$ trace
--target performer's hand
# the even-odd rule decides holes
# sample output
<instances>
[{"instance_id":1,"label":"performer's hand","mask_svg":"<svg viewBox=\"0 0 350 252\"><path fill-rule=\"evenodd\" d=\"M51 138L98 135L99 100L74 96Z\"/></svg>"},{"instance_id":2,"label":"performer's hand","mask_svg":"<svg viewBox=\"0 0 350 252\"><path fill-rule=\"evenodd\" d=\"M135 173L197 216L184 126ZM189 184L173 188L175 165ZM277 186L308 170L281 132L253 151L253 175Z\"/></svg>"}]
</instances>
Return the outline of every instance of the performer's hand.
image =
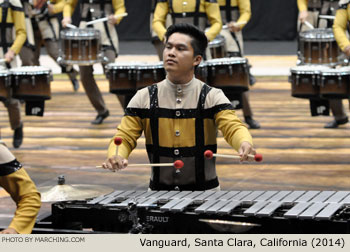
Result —
<instances>
[{"instance_id":1,"label":"performer's hand","mask_svg":"<svg viewBox=\"0 0 350 252\"><path fill-rule=\"evenodd\" d=\"M5 229L1 231L0 230L0 234L18 234L18 233L15 229L11 228L7 228Z\"/></svg>"},{"instance_id":2,"label":"performer's hand","mask_svg":"<svg viewBox=\"0 0 350 252\"><path fill-rule=\"evenodd\" d=\"M113 15L109 15L108 18L108 22L113 25L117 24L117 23L120 18L117 18Z\"/></svg>"},{"instance_id":3,"label":"performer's hand","mask_svg":"<svg viewBox=\"0 0 350 252\"><path fill-rule=\"evenodd\" d=\"M5 57L6 62L10 63L14 58L15 56L15 52L10 49L9 49L5 55L4 54L4 59Z\"/></svg>"},{"instance_id":4,"label":"performer's hand","mask_svg":"<svg viewBox=\"0 0 350 252\"><path fill-rule=\"evenodd\" d=\"M48 10L49 14L54 14L54 5L50 4L48 4Z\"/></svg>"},{"instance_id":5,"label":"performer's hand","mask_svg":"<svg viewBox=\"0 0 350 252\"><path fill-rule=\"evenodd\" d=\"M63 28L66 28L67 24L71 24L72 22L71 18L69 17L64 17L62 20L62 24Z\"/></svg>"},{"instance_id":6,"label":"performer's hand","mask_svg":"<svg viewBox=\"0 0 350 252\"><path fill-rule=\"evenodd\" d=\"M241 29L240 25L237 25L236 22L231 21L231 22L227 24L228 27L231 32L237 32L241 31Z\"/></svg>"},{"instance_id":7,"label":"performer's hand","mask_svg":"<svg viewBox=\"0 0 350 252\"><path fill-rule=\"evenodd\" d=\"M254 158L248 157L248 154L255 155L256 153L256 152L252 145L248 142L242 142L240 147L238 151L238 152L241 157L240 161L254 161Z\"/></svg>"},{"instance_id":8,"label":"performer's hand","mask_svg":"<svg viewBox=\"0 0 350 252\"><path fill-rule=\"evenodd\" d=\"M306 20L308 16L308 11L302 11L298 13L300 14L299 15L298 20L302 23L304 23Z\"/></svg>"},{"instance_id":9,"label":"performer's hand","mask_svg":"<svg viewBox=\"0 0 350 252\"><path fill-rule=\"evenodd\" d=\"M128 160L118 155L118 156L115 155L111 157L106 159L107 160L103 163L102 164L102 168L110 170L114 172L122 169L126 168L128 164Z\"/></svg>"},{"instance_id":10,"label":"performer's hand","mask_svg":"<svg viewBox=\"0 0 350 252\"><path fill-rule=\"evenodd\" d=\"M346 55L346 56L350 57L350 45L349 45L345 47L344 52Z\"/></svg>"}]
</instances>

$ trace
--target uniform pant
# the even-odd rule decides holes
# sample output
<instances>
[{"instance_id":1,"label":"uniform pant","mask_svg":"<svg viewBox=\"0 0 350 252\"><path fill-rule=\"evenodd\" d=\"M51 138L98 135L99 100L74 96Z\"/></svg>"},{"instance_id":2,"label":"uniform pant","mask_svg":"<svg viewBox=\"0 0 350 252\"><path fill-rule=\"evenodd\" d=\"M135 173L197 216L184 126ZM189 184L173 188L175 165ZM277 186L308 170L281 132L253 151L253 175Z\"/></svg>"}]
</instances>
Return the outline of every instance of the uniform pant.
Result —
<instances>
[{"instance_id":1,"label":"uniform pant","mask_svg":"<svg viewBox=\"0 0 350 252\"><path fill-rule=\"evenodd\" d=\"M243 57L243 39L242 32L240 31L235 33L237 40L239 44L239 47L238 46L236 41L232 36L229 31L225 29L220 32L220 36L221 35L225 37L225 46L229 56L234 55L238 55L240 47L241 51L240 51ZM249 102L249 92L248 91L242 93L242 105L243 115L246 117L252 117L253 113Z\"/></svg>"},{"instance_id":2,"label":"uniform pant","mask_svg":"<svg viewBox=\"0 0 350 252\"><path fill-rule=\"evenodd\" d=\"M21 118L20 107L20 103L18 99L10 98L3 102L8 111L10 125L12 130L14 130L20 127L21 125Z\"/></svg>"},{"instance_id":3,"label":"uniform pant","mask_svg":"<svg viewBox=\"0 0 350 252\"><path fill-rule=\"evenodd\" d=\"M108 110L105 104L104 100L100 91L94 78L93 71L93 66L79 66L80 72L80 78L83 85L86 93L91 103L99 115L104 114ZM105 72L105 65L108 63L114 63L116 56L115 51L111 49L107 49L103 51L104 56L107 57L108 61L107 63L103 63L103 68ZM127 95L117 95L122 107L125 109L132 96Z\"/></svg>"}]
</instances>

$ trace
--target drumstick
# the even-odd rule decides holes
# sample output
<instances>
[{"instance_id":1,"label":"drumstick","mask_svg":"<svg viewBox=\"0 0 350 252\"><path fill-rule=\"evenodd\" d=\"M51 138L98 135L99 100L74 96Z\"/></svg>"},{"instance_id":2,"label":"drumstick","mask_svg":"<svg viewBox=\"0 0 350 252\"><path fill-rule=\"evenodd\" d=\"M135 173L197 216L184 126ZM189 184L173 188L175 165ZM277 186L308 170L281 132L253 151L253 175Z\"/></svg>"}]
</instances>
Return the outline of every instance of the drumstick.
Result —
<instances>
[{"instance_id":1,"label":"drumstick","mask_svg":"<svg viewBox=\"0 0 350 252\"><path fill-rule=\"evenodd\" d=\"M328 15L319 15L319 18L326 19L333 19L334 21L335 17L336 16Z\"/></svg>"},{"instance_id":2,"label":"drumstick","mask_svg":"<svg viewBox=\"0 0 350 252\"><path fill-rule=\"evenodd\" d=\"M314 26L307 21L303 21L305 22L303 23L311 29L314 29Z\"/></svg>"},{"instance_id":3,"label":"drumstick","mask_svg":"<svg viewBox=\"0 0 350 252\"><path fill-rule=\"evenodd\" d=\"M77 29L78 27L74 25L70 24L66 24L66 27L73 29Z\"/></svg>"},{"instance_id":4,"label":"drumstick","mask_svg":"<svg viewBox=\"0 0 350 252\"><path fill-rule=\"evenodd\" d=\"M175 162L171 163L153 163L135 164L129 164L128 167L137 167L144 166L149 167L153 166L166 167L171 166L175 167L177 173L178 171L179 173L179 169L181 169L184 165L184 164L182 160L176 160ZM102 166L96 166L96 168L102 168Z\"/></svg>"},{"instance_id":5,"label":"drumstick","mask_svg":"<svg viewBox=\"0 0 350 252\"><path fill-rule=\"evenodd\" d=\"M204 153L205 158L210 159L214 157L220 157L227 158L238 159L242 158L238 155L229 155L219 154L215 154L210 150L206 150ZM253 159L257 162L261 162L262 160L262 156L261 154L257 154L253 155L252 154L248 154L248 157L255 158Z\"/></svg>"},{"instance_id":6,"label":"drumstick","mask_svg":"<svg viewBox=\"0 0 350 252\"><path fill-rule=\"evenodd\" d=\"M104 17L104 18L97 19L92 21L87 22L86 25L86 26L100 22L103 22L108 21L108 17ZM123 17L128 15L128 13L121 13L123 14L118 14L113 17L118 18Z\"/></svg>"}]
</instances>

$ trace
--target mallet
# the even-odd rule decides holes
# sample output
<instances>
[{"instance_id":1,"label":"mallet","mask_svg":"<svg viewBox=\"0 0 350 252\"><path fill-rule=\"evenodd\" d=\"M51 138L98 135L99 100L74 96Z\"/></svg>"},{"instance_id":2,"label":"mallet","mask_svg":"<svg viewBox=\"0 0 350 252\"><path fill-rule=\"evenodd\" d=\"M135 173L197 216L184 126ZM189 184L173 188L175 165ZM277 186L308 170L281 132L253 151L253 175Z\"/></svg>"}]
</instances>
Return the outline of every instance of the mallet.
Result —
<instances>
[{"instance_id":1,"label":"mallet","mask_svg":"<svg viewBox=\"0 0 350 252\"><path fill-rule=\"evenodd\" d=\"M205 158L210 159L214 157L220 157L227 158L238 159L242 158L238 155L231 155L219 154L215 154L210 150L206 150L204 153ZM253 155L252 154L248 154L248 157L255 158L253 159L257 162L261 162L262 160L263 159L261 154L257 154Z\"/></svg>"}]
</instances>

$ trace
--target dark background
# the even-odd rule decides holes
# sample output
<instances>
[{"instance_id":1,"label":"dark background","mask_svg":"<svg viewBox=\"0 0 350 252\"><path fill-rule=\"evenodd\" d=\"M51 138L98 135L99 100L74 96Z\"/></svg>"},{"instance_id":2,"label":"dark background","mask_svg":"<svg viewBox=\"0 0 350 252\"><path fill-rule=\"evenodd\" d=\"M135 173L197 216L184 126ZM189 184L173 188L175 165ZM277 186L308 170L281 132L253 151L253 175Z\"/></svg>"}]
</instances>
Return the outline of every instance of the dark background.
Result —
<instances>
[{"instance_id":1,"label":"dark background","mask_svg":"<svg viewBox=\"0 0 350 252\"><path fill-rule=\"evenodd\" d=\"M297 30L297 17L298 13L296 0L251 0L252 17L243 30L244 38L246 40L293 40L296 38ZM150 22L151 0L125 0L126 10L128 14L117 27L119 39L122 40L150 40ZM79 18L79 8L76 8L73 18L74 24Z\"/></svg>"}]
</instances>

